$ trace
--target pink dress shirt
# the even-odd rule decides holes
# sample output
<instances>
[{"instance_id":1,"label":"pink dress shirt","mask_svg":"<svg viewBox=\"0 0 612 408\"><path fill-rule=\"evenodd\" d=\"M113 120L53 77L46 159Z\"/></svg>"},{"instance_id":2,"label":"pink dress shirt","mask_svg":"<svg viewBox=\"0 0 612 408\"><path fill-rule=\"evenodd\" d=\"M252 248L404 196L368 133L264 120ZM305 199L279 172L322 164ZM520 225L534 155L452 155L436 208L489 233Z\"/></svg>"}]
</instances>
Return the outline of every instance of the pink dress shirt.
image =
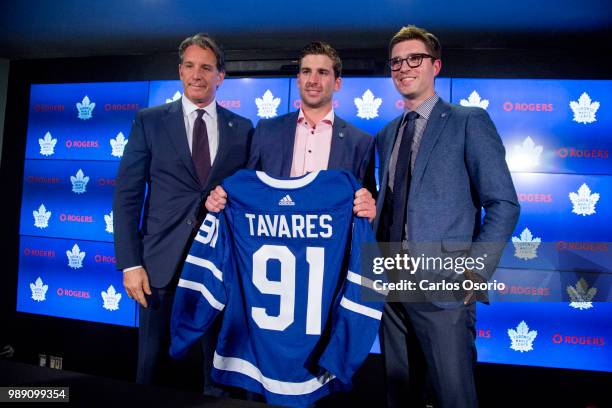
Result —
<instances>
[{"instance_id":1,"label":"pink dress shirt","mask_svg":"<svg viewBox=\"0 0 612 408\"><path fill-rule=\"evenodd\" d=\"M300 110L297 123L295 137L291 173L291 177L296 177L301 176L309 172L327 169L329 159L333 129L334 113L333 108L322 120L315 124L308 122L304 115L302 110Z\"/></svg>"}]
</instances>

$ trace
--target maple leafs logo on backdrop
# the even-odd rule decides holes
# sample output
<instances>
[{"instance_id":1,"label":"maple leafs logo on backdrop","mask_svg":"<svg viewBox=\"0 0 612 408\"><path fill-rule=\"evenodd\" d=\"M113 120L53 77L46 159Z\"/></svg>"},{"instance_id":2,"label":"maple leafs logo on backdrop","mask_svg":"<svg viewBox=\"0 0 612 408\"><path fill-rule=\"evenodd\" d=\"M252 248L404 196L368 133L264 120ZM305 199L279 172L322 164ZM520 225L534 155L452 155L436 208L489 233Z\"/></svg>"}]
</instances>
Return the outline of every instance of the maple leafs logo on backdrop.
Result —
<instances>
[{"instance_id":1,"label":"maple leafs logo on backdrop","mask_svg":"<svg viewBox=\"0 0 612 408\"><path fill-rule=\"evenodd\" d=\"M475 89L469 96L467 100L466 99L462 99L460 100L460 104L461 106L472 107L479 107L486 110L488 108L489 104L489 100L485 99L481 99L481 97Z\"/></svg>"},{"instance_id":2,"label":"maple leafs logo on backdrop","mask_svg":"<svg viewBox=\"0 0 612 408\"><path fill-rule=\"evenodd\" d=\"M96 105L95 103L90 101L89 97L86 95L81 102L77 102L76 105L78 113L78 118L83 120L87 120L92 118L92 114L94 109Z\"/></svg>"},{"instance_id":3,"label":"maple leafs logo on backdrop","mask_svg":"<svg viewBox=\"0 0 612 408\"><path fill-rule=\"evenodd\" d=\"M257 116L261 118L267 119L272 118L277 116L277 109L281 102L281 97L275 97L269 89L265 91L265 92L261 98L256 98L255 102L258 109Z\"/></svg>"},{"instance_id":4,"label":"maple leafs logo on backdrop","mask_svg":"<svg viewBox=\"0 0 612 408\"><path fill-rule=\"evenodd\" d=\"M510 349L521 352L528 352L533 350L533 342L538 334L537 331L533 330L530 331L525 321L521 321L517 327L516 330L512 329L508 329L508 334L511 340L511 344Z\"/></svg>"},{"instance_id":5,"label":"maple leafs logo on backdrop","mask_svg":"<svg viewBox=\"0 0 612 408\"><path fill-rule=\"evenodd\" d=\"M38 140L40 148L40 154L44 156L50 156L54 154L54 149L56 145L57 141L57 139L52 137L50 133L51 132L46 132L46 133L43 138L39 138Z\"/></svg>"},{"instance_id":6,"label":"maple leafs logo on backdrop","mask_svg":"<svg viewBox=\"0 0 612 408\"><path fill-rule=\"evenodd\" d=\"M596 121L596 113L600 106L600 103L597 101L592 101L589 95L585 92L583 92L577 101L570 101L570 107L572 110L574 115L573 118L574 121L579 123L586 124L592 123Z\"/></svg>"},{"instance_id":7,"label":"maple leafs logo on backdrop","mask_svg":"<svg viewBox=\"0 0 612 408\"><path fill-rule=\"evenodd\" d=\"M33 215L35 222L34 226L38 228L43 229L48 227L48 222L50 218L52 213L51 212L46 210L46 207L42 203L38 209L33 211Z\"/></svg>"},{"instance_id":8,"label":"maple leafs logo on backdrop","mask_svg":"<svg viewBox=\"0 0 612 408\"><path fill-rule=\"evenodd\" d=\"M583 310L589 309L593 307L592 301L595 296L597 292L597 288L593 287L589 288L588 284L584 278L582 278L573 286L569 285L566 289L571 301L569 306L576 309Z\"/></svg>"},{"instance_id":9,"label":"maple leafs logo on backdrop","mask_svg":"<svg viewBox=\"0 0 612 408\"><path fill-rule=\"evenodd\" d=\"M574 191L569 193L569 197L573 205L573 213L584 216L595 214L596 212L595 206L601 196L597 193L591 193L590 189L586 183L583 183L579 189L577 195Z\"/></svg>"},{"instance_id":10,"label":"maple leafs logo on backdrop","mask_svg":"<svg viewBox=\"0 0 612 408\"><path fill-rule=\"evenodd\" d=\"M368 120L378 117L378 110L382 103L382 98L376 98L369 88L363 94L361 98L358 97L353 99L356 107L358 108L357 117Z\"/></svg>"},{"instance_id":11,"label":"maple leafs logo on backdrop","mask_svg":"<svg viewBox=\"0 0 612 408\"><path fill-rule=\"evenodd\" d=\"M533 259L537 257L537 250L541 242L541 238L533 236L531 232L527 227L521 233L520 237L512 237L512 241L515 249L515 253L514 256L520 259L528 260Z\"/></svg>"}]
</instances>

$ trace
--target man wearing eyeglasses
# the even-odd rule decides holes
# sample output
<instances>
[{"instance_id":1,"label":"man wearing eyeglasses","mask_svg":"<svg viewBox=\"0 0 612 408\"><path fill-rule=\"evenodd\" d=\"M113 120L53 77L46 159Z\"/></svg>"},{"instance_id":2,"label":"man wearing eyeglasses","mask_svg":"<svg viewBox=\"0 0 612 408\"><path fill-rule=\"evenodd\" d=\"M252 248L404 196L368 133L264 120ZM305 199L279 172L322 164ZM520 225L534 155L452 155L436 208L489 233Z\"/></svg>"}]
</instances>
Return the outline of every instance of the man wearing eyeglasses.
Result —
<instances>
[{"instance_id":1,"label":"man wearing eyeglasses","mask_svg":"<svg viewBox=\"0 0 612 408\"><path fill-rule=\"evenodd\" d=\"M483 268L451 273L456 281L485 282L490 278L499 260L500 248L508 241L518 218L519 206L505 158L505 150L494 125L486 112L479 108L457 106L445 102L434 91L434 81L441 68L441 46L434 35L418 27L409 26L401 29L391 40L389 45L391 77L405 104L405 112L386 126L377 136L376 146L380 157L379 177L381 181L377 204L377 215L374 225L379 241L401 243L401 248L414 257L421 256L413 249L425 244L434 245L441 256L482 255L477 249L483 244L495 243L494 250L486 256ZM485 300L484 293L467 291L460 293L458 300L426 297L424 301L409 301L405 298L386 304L381 325L381 343L385 362L388 406L422 406L433 399L435 407L474 407L478 405L473 372L476 361L475 334L475 300ZM427 270L421 270L419 277L433 279ZM427 395L426 390L433 390L433 395ZM482 207L486 215L481 219Z\"/></svg>"}]
</instances>

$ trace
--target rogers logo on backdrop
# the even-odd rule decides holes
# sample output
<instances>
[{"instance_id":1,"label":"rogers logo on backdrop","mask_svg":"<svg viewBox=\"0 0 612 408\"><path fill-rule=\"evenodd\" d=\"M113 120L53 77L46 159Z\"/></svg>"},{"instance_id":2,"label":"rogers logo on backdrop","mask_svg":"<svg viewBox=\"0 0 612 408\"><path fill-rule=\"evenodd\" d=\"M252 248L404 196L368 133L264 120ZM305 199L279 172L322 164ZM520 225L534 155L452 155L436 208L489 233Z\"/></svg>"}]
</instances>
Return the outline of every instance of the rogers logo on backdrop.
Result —
<instances>
[{"instance_id":1,"label":"rogers logo on backdrop","mask_svg":"<svg viewBox=\"0 0 612 408\"><path fill-rule=\"evenodd\" d=\"M504 289L497 292L503 295L514 295L537 296L550 296L550 287L536 287L530 286L510 285L506 285Z\"/></svg>"},{"instance_id":2,"label":"rogers logo on backdrop","mask_svg":"<svg viewBox=\"0 0 612 408\"><path fill-rule=\"evenodd\" d=\"M607 159L609 156L608 150L604 149L578 149L571 147L562 147L557 150L557 155L562 158L573 158L596 159Z\"/></svg>"},{"instance_id":3,"label":"rogers logo on backdrop","mask_svg":"<svg viewBox=\"0 0 612 408\"><path fill-rule=\"evenodd\" d=\"M110 263L115 264L116 262L116 258L113 256L98 254L97 253L94 257L95 262L98 263Z\"/></svg>"},{"instance_id":4,"label":"rogers logo on backdrop","mask_svg":"<svg viewBox=\"0 0 612 408\"><path fill-rule=\"evenodd\" d=\"M26 247L23 251L24 256L46 257L53 258L55 257L55 251L53 250L43 249L39 249Z\"/></svg>"},{"instance_id":5,"label":"rogers logo on backdrop","mask_svg":"<svg viewBox=\"0 0 612 408\"><path fill-rule=\"evenodd\" d=\"M28 176L27 179L28 183L33 184L58 184L62 182L62 179L58 177L35 176L34 176Z\"/></svg>"},{"instance_id":6,"label":"rogers logo on backdrop","mask_svg":"<svg viewBox=\"0 0 612 408\"><path fill-rule=\"evenodd\" d=\"M90 295L88 291L78 290L69 289L63 288L58 288L56 292L58 296L64 296L81 298L88 299L90 298Z\"/></svg>"},{"instance_id":7,"label":"rogers logo on backdrop","mask_svg":"<svg viewBox=\"0 0 612 408\"><path fill-rule=\"evenodd\" d=\"M232 108L237 109L241 107L241 100L219 100L218 103L223 107L227 109L231 109Z\"/></svg>"},{"instance_id":8,"label":"rogers logo on backdrop","mask_svg":"<svg viewBox=\"0 0 612 408\"><path fill-rule=\"evenodd\" d=\"M99 144L98 140L72 140L68 139L65 143L65 146L70 149L71 148L99 148Z\"/></svg>"},{"instance_id":9,"label":"rogers logo on backdrop","mask_svg":"<svg viewBox=\"0 0 612 408\"><path fill-rule=\"evenodd\" d=\"M100 178L97 180L97 184L100 186L115 186L115 183L116 185L115 179Z\"/></svg>"},{"instance_id":10,"label":"rogers logo on backdrop","mask_svg":"<svg viewBox=\"0 0 612 408\"><path fill-rule=\"evenodd\" d=\"M140 105L136 103L118 104L108 104L108 103L104 105L104 110L107 111L136 111L140 110Z\"/></svg>"},{"instance_id":11,"label":"rogers logo on backdrop","mask_svg":"<svg viewBox=\"0 0 612 408\"><path fill-rule=\"evenodd\" d=\"M503 105L503 109L508 112L513 111L527 111L536 112L534 111L541 112L553 112L553 103L532 103L516 102L506 101Z\"/></svg>"},{"instance_id":12,"label":"rogers logo on backdrop","mask_svg":"<svg viewBox=\"0 0 612 408\"><path fill-rule=\"evenodd\" d=\"M594 252L609 252L609 247L607 242L578 242L556 241L556 249L560 251L571 250L583 251Z\"/></svg>"},{"instance_id":13,"label":"rogers logo on backdrop","mask_svg":"<svg viewBox=\"0 0 612 408\"><path fill-rule=\"evenodd\" d=\"M65 222L90 223L94 222L93 216L89 215L66 214L65 214L64 213L60 214L60 221Z\"/></svg>"},{"instance_id":14,"label":"rogers logo on backdrop","mask_svg":"<svg viewBox=\"0 0 612 408\"><path fill-rule=\"evenodd\" d=\"M552 336L552 342L555 344L567 344L585 346L597 346L601 347L606 346L607 342L603 337L599 336L568 335L557 333Z\"/></svg>"},{"instance_id":15,"label":"rogers logo on backdrop","mask_svg":"<svg viewBox=\"0 0 612 408\"><path fill-rule=\"evenodd\" d=\"M492 337L491 333L491 329L478 329L477 332L477 337L480 338L490 339Z\"/></svg>"},{"instance_id":16,"label":"rogers logo on backdrop","mask_svg":"<svg viewBox=\"0 0 612 408\"><path fill-rule=\"evenodd\" d=\"M517 193L518 198L520 202L534 202L551 203L553 202L553 198L552 194L534 193Z\"/></svg>"},{"instance_id":17,"label":"rogers logo on backdrop","mask_svg":"<svg viewBox=\"0 0 612 408\"><path fill-rule=\"evenodd\" d=\"M62 112L65 110L65 106L62 104L56 104L58 105L50 104L35 104L32 109L36 112Z\"/></svg>"}]
</instances>

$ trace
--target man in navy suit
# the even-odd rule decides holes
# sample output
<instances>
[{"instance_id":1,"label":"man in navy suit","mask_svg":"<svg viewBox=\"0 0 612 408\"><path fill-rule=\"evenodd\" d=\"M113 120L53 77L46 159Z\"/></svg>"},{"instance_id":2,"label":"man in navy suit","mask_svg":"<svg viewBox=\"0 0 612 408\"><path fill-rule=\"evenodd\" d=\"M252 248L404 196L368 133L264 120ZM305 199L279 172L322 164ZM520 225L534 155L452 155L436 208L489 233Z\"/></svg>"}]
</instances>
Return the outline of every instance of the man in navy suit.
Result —
<instances>
[{"instance_id":1,"label":"man in navy suit","mask_svg":"<svg viewBox=\"0 0 612 408\"><path fill-rule=\"evenodd\" d=\"M197 34L184 40L179 47L179 73L184 89L182 98L174 102L140 111L135 118L117 176L113 208L115 245L117 268L124 271L124 285L128 296L140 303L137 382L146 384L165 382L173 375L174 364L168 359L169 337L169 325L174 294L186 252L204 216L203 201L212 187L246 165L253 127L251 121L222 108L215 102L215 95L225 76L224 57L220 48L212 38L204 34ZM204 392L216 394L218 390L212 387L209 377L214 339L204 340Z\"/></svg>"},{"instance_id":2,"label":"man in navy suit","mask_svg":"<svg viewBox=\"0 0 612 408\"><path fill-rule=\"evenodd\" d=\"M485 111L479 108L455 106L441 100L434 90L434 80L441 68L440 44L433 34L413 25L401 29L391 40L389 46L391 77L405 104L405 112L380 131L376 138L380 161L379 176L381 181L377 204L377 215L374 225L379 241L401 243L401 248L414 257L421 256L413 250L421 245L435 245L440 255L450 257L483 255L479 247L494 248L481 269L451 271L457 281L485 282L491 277L499 258L499 249L508 241L519 215L519 204L506 162L504 148L494 125ZM449 299L415 302L404 301L388 302L385 307L381 329L381 342L386 370L388 406L423 406L427 397L433 397L435 407L476 407L477 401L473 370L476 362L475 335L475 300L478 292L461 292L460 302ZM423 395L427 384L434 396ZM426 270L417 276L433 279ZM481 221L481 208L486 213Z\"/></svg>"},{"instance_id":3,"label":"man in navy suit","mask_svg":"<svg viewBox=\"0 0 612 408\"><path fill-rule=\"evenodd\" d=\"M312 42L303 48L299 60L299 71L297 77L297 84L301 99L301 110L278 117L259 121L254 134L247 168L261 170L274 177L297 177L316 170L335 169L344 169L349 171L365 186L355 193L354 211L357 215L373 219L375 215L375 202L371 193L375 192L374 165L374 138L345 121L334 113L332 101L334 92L340 89L342 63L335 49L325 42ZM219 185L211 193L206 202L206 208L210 211L219 211L225 207L226 193Z\"/></svg>"}]
</instances>

